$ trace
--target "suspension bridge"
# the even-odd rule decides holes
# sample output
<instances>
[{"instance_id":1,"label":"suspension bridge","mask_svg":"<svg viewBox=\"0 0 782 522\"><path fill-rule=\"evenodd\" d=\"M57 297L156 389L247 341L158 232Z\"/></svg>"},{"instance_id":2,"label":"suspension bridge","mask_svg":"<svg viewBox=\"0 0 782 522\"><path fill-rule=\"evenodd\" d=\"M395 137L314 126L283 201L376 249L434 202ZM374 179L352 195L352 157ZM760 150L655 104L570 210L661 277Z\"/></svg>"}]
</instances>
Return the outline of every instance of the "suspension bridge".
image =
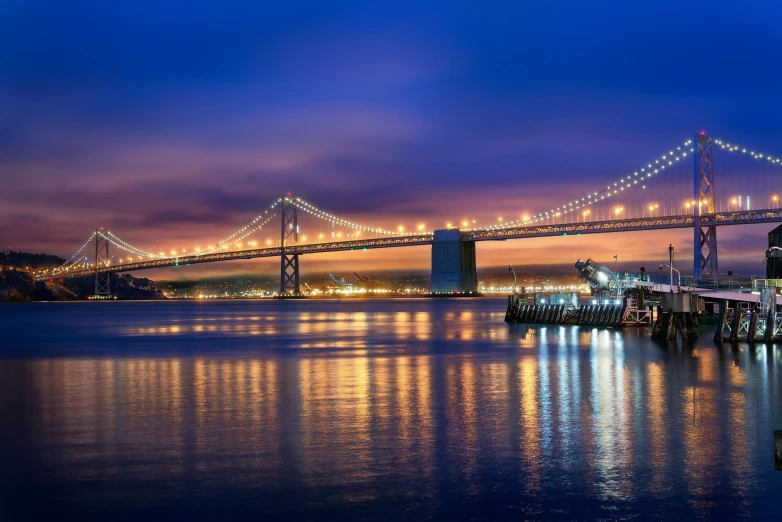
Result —
<instances>
[{"instance_id":1,"label":"suspension bridge","mask_svg":"<svg viewBox=\"0 0 782 522\"><path fill-rule=\"evenodd\" d=\"M476 242L539 237L667 229L692 228L694 232L693 274L695 279L716 277L718 273L717 229L722 226L782 222L782 212L777 189L782 190L782 159L700 133L606 186L538 213L521 213L517 220L470 227L468 222L428 232L421 224L412 232L361 224L330 213L292 194L279 197L262 213L224 239L203 247L156 251L131 245L111 231L100 228L91 233L85 242L62 266L35 276L39 282L56 278L95 277L95 296L110 296L110 274L166 267L244 259L275 257L280 259L280 294L300 295L299 256L317 253L417 246L432 246L431 292L468 293L477 291ZM721 153L719 183L715 183L715 159Z\"/></svg>"}]
</instances>

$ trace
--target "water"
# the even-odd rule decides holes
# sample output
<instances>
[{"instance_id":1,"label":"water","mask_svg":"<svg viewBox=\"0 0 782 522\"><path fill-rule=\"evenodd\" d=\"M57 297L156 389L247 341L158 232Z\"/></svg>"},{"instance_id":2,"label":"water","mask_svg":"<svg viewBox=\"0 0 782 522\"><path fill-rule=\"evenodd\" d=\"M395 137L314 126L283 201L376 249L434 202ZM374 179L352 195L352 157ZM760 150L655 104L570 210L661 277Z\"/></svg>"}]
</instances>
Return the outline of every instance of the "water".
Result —
<instances>
[{"instance_id":1,"label":"water","mask_svg":"<svg viewBox=\"0 0 782 522\"><path fill-rule=\"evenodd\" d=\"M777 520L782 473L773 469L773 429L782 429L782 346L713 346L708 333L694 350L652 344L645 330L616 331L569 327L504 324L504 299L368 301L288 301L53 303L0 305L0 521L61 517L101 520L211 519L314 520L734 519Z\"/></svg>"}]
</instances>

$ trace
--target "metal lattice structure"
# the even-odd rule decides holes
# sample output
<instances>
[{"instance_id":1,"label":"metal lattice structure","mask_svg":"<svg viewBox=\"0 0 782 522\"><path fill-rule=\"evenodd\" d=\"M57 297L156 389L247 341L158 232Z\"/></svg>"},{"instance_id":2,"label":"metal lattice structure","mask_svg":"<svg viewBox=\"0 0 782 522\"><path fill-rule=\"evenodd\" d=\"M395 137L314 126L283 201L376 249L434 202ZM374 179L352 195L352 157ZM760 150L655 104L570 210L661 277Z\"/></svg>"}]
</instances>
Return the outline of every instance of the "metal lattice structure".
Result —
<instances>
[{"instance_id":1,"label":"metal lattice structure","mask_svg":"<svg viewBox=\"0 0 782 522\"><path fill-rule=\"evenodd\" d=\"M111 273L106 269L110 269L110 262L109 243L108 239L100 230L96 230L95 237L95 284L94 295L102 297L110 297L110 277Z\"/></svg>"},{"instance_id":2,"label":"metal lattice structure","mask_svg":"<svg viewBox=\"0 0 782 522\"><path fill-rule=\"evenodd\" d=\"M294 199L289 195L283 196L280 205L281 229L281 269L280 286L279 295L290 294L297 296L301 294L300 288L299 267L299 254L288 247L298 245L298 224L297 205L294 204Z\"/></svg>"},{"instance_id":3,"label":"metal lattice structure","mask_svg":"<svg viewBox=\"0 0 782 522\"><path fill-rule=\"evenodd\" d=\"M702 133L694 138L695 145L694 164L694 254L693 275L696 280L705 276L709 277L716 276L718 271L717 237L715 224L708 224L702 219L702 214L713 214L715 210L715 198L713 152L712 147L713 141L711 137Z\"/></svg>"}]
</instances>

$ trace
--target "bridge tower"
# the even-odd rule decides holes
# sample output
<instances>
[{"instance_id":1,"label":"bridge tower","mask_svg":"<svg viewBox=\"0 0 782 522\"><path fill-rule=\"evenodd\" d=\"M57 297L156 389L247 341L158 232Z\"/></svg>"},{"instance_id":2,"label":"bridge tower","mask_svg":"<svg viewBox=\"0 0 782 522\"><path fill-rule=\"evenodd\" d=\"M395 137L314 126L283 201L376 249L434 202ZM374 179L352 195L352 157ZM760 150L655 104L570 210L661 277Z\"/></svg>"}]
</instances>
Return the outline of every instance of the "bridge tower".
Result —
<instances>
[{"instance_id":1,"label":"bridge tower","mask_svg":"<svg viewBox=\"0 0 782 522\"><path fill-rule=\"evenodd\" d=\"M701 215L715 212L715 192L713 163L712 138L702 132L693 139L694 163L694 259L693 278L697 280L706 277L715 277L718 273L718 260L716 226L712 225L705 227L701 227Z\"/></svg>"},{"instance_id":2,"label":"bridge tower","mask_svg":"<svg viewBox=\"0 0 782 522\"><path fill-rule=\"evenodd\" d=\"M95 249L95 284L94 295L104 298L108 298L111 296L110 291L110 272L99 273L99 267L107 267L110 265L109 248L109 243L108 239L101 230L96 230L95 235L96 240Z\"/></svg>"},{"instance_id":3,"label":"bridge tower","mask_svg":"<svg viewBox=\"0 0 782 522\"><path fill-rule=\"evenodd\" d=\"M281 220L281 273L279 294L283 295L291 293L296 296L300 296L299 260L297 253L286 253L286 247L298 244L298 231L297 208L294 202L294 198L288 194L281 198L280 214Z\"/></svg>"}]
</instances>

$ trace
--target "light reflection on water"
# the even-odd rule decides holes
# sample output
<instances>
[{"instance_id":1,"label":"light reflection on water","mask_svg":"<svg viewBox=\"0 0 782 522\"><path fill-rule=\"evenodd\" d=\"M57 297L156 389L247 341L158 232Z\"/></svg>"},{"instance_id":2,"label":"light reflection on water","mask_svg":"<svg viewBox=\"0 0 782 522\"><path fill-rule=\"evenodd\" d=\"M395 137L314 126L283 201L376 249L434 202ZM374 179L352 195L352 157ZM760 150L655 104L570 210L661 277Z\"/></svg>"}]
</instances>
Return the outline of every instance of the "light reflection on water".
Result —
<instances>
[{"instance_id":1,"label":"light reflection on water","mask_svg":"<svg viewBox=\"0 0 782 522\"><path fill-rule=\"evenodd\" d=\"M716 347L706 340L690 351L651 343L646 332L503 324L502 301L488 299L453 301L428 300L353 302L108 303L91 306L21 305L0 308L3 341L0 358L0 514L9 519L60 512L105 518L159 514L192 517L252 516L357 519L572 518L772 518L782 474L773 470L772 432L782 428L782 349L770 346Z\"/></svg>"}]
</instances>

